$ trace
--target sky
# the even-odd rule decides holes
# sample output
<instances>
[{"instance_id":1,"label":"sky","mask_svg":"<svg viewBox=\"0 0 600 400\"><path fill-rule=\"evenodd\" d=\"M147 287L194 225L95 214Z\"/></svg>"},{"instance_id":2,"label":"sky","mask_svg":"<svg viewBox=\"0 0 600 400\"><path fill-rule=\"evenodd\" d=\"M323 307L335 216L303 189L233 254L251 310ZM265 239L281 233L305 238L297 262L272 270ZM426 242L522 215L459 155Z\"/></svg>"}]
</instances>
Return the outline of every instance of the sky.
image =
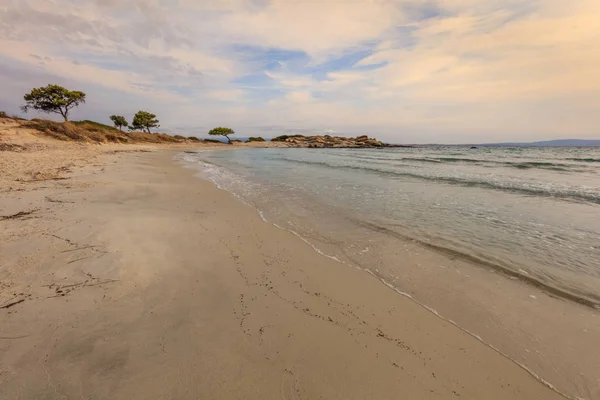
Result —
<instances>
[{"instance_id":1,"label":"sky","mask_svg":"<svg viewBox=\"0 0 600 400\"><path fill-rule=\"evenodd\" d=\"M130 119L138 109L156 113L165 132L202 137L214 126L231 126L239 137L290 134L368 135L392 143L475 143L569 138L600 139L600 0L0 0L0 110L17 115L25 93L36 87L51 83L86 92L88 102L72 112L71 118L110 123L109 116L116 113Z\"/></svg>"}]
</instances>

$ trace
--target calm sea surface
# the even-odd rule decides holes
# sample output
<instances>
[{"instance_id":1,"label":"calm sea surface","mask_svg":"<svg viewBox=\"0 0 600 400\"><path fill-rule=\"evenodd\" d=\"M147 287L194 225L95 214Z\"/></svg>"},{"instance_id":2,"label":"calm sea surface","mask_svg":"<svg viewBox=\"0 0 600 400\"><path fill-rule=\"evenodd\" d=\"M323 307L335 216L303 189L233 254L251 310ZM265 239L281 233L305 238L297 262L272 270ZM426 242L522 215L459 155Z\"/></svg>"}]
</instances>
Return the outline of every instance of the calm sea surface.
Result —
<instances>
[{"instance_id":1,"label":"calm sea surface","mask_svg":"<svg viewBox=\"0 0 600 400\"><path fill-rule=\"evenodd\" d=\"M600 148L495 148L428 147L375 150L367 149L239 149L228 151L209 151L185 154L185 160L199 165L205 174L223 188L232 192L261 211L266 219L300 234L330 245L329 254L337 258L348 257L369 264L369 257L363 256L377 245L372 240L374 234L419 241L434 249L478 262L484 267L493 268L519 276L571 299L580 300L589 305L600 304Z\"/></svg>"}]
</instances>

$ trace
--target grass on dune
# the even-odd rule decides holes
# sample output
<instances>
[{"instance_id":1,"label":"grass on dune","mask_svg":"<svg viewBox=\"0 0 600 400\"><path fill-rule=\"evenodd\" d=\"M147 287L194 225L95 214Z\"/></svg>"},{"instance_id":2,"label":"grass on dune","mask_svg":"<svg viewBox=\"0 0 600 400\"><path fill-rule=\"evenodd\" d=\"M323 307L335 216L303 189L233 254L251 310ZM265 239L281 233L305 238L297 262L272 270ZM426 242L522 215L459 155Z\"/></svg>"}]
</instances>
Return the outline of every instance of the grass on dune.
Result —
<instances>
[{"instance_id":1,"label":"grass on dune","mask_svg":"<svg viewBox=\"0 0 600 400\"><path fill-rule=\"evenodd\" d=\"M42 135L65 141L89 142L98 143L183 143L188 139L182 136L172 136L164 134L154 134L143 132L125 132L113 127L93 121L86 120L82 121L58 122L42 119L34 119L24 124L28 127L36 130Z\"/></svg>"}]
</instances>

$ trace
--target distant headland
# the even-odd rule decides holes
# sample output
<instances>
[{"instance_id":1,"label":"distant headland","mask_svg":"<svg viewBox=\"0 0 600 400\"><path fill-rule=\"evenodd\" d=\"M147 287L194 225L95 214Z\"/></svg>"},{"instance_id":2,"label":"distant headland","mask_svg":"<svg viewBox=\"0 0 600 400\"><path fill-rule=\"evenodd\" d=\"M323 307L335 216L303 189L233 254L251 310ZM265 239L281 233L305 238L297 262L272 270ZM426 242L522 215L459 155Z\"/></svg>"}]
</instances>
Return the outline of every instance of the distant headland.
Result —
<instances>
[{"instance_id":1,"label":"distant headland","mask_svg":"<svg viewBox=\"0 0 600 400\"><path fill-rule=\"evenodd\" d=\"M359 136L355 138L325 135L321 136L286 135L285 135L272 138L270 142L278 142L287 144L291 147L322 148L371 148L394 147L410 147L412 146L396 145L392 145L384 143L374 138L370 138L366 135Z\"/></svg>"}]
</instances>

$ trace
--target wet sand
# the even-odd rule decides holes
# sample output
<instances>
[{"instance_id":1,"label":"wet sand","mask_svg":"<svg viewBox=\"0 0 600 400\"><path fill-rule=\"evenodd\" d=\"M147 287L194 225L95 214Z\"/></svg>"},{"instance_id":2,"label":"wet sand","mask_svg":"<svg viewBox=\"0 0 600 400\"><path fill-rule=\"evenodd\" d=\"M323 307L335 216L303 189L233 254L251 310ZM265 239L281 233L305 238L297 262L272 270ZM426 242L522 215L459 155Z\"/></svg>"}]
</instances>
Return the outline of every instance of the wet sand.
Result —
<instances>
[{"instance_id":1,"label":"wet sand","mask_svg":"<svg viewBox=\"0 0 600 400\"><path fill-rule=\"evenodd\" d=\"M187 399L207 398L214 399L393 399L404 398L451 399L555 399L564 398L535 380L528 372L451 324L385 287L376 279L320 255L299 238L262 221L255 211L209 182L197 178L173 161L173 150L146 153L120 153L98 156L94 163L74 169L60 180L33 182L17 191L2 187L1 210L0 233L0 292L0 398Z\"/></svg>"}]
</instances>

